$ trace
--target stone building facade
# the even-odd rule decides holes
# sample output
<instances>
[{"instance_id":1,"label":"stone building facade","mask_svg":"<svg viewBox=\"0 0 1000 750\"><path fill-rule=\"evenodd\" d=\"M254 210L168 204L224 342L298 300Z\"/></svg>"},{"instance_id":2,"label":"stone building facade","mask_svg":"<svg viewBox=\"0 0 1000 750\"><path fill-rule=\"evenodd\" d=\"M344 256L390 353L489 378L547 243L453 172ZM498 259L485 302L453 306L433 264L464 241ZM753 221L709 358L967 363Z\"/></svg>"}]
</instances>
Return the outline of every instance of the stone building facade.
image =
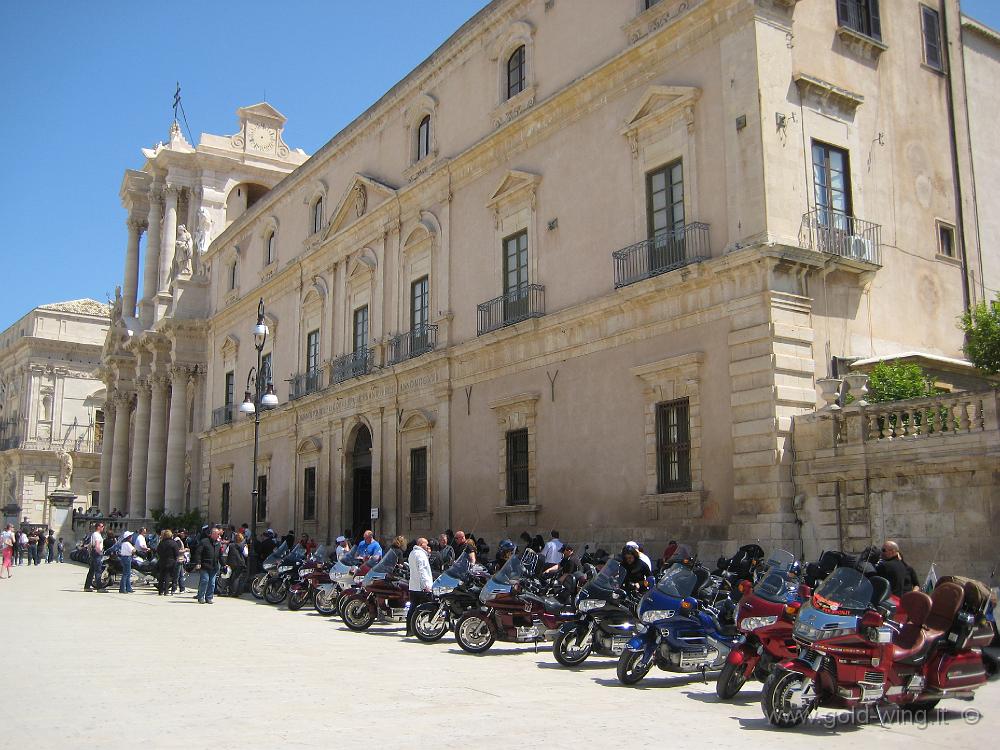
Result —
<instances>
[{"instance_id":1,"label":"stone building facade","mask_svg":"<svg viewBox=\"0 0 1000 750\"><path fill-rule=\"evenodd\" d=\"M259 521L329 539L345 530L413 534L460 527L491 538L559 527L565 538L611 544L638 537L654 547L672 537L700 543L705 554L736 541L799 542L790 448L792 417L816 408L815 380L832 374L841 360L916 350L954 358L961 350L954 318L998 282L985 277L974 209L958 3L882 2L871 0L796 2L792 0L495 0L306 162L270 158L254 182L271 188L243 212L225 210L190 279L169 274L177 226L142 194L171 176L174 141L125 182L139 185L135 206L160 243L145 255L147 287L134 331L126 321L105 362L109 388L127 405L139 391L135 428L117 427L103 466L112 498L148 510L164 504L158 491L166 471L166 507L202 506L214 520L247 522L252 486L260 490ZM244 379L257 357L251 330L262 298L270 331L264 350L281 406L262 418L259 461L251 467L253 424L237 415ZM138 262L131 239L126 259L125 308L130 316ZM274 154L275 139L246 137L246 154ZM233 177L217 193L220 207L243 177ZM172 381L169 411L160 380L170 367ZM163 418L147 421L146 402Z\"/></svg>"},{"instance_id":2,"label":"stone building facade","mask_svg":"<svg viewBox=\"0 0 1000 750\"><path fill-rule=\"evenodd\" d=\"M51 503L48 496L59 487L61 475L68 479L65 487L78 497L72 505L82 511L97 500L106 393L104 386L92 373L100 365L103 345L108 329L109 305L88 298L38 306L0 334L0 498L5 522L27 521L60 530L72 511L68 503Z\"/></svg>"}]
</instances>

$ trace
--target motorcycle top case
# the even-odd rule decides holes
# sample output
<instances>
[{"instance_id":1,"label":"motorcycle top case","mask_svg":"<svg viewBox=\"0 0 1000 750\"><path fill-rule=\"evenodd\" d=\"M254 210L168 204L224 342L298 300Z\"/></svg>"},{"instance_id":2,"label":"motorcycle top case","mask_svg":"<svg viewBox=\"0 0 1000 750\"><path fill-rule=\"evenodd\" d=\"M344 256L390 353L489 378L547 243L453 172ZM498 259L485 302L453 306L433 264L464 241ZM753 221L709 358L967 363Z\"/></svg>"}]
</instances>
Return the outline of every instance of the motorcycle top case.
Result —
<instances>
[{"instance_id":1,"label":"motorcycle top case","mask_svg":"<svg viewBox=\"0 0 1000 750\"><path fill-rule=\"evenodd\" d=\"M938 689L953 689L974 687L984 684L986 680L985 670L981 655L975 651L968 651L956 654L942 653L928 665L928 687Z\"/></svg>"}]
</instances>

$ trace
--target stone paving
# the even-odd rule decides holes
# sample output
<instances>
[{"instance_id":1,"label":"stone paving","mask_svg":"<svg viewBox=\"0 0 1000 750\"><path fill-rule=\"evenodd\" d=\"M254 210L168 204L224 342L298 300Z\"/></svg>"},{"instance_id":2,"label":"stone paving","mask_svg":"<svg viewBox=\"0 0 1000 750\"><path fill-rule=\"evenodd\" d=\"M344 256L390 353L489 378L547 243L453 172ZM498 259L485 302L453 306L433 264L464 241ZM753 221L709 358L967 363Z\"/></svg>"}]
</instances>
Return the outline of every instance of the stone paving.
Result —
<instances>
[{"instance_id":1,"label":"stone paving","mask_svg":"<svg viewBox=\"0 0 1000 750\"><path fill-rule=\"evenodd\" d=\"M829 712L804 729L780 731L769 728L759 708L759 684L751 684L730 704L717 701L713 682L654 671L637 689L618 686L612 659L593 658L577 671L559 667L547 649L502 644L481 658L461 652L450 635L432 646L401 637L400 626L378 625L362 635L312 611L293 612L249 599L220 599L212 606L197 604L190 595L161 598L152 590L138 588L133 595L82 592L85 567L70 563L14 570L14 579L0 581L0 638L4 679L0 704L0 748L90 748L123 741L144 748L311 748L336 746L401 747L413 742L430 747L631 747L761 747L802 740L814 747L932 748L982 745L1000 729L1000 684L987 685L972 704L947 700L932 725L831 725Z\"/></svg>"}]
</instances>

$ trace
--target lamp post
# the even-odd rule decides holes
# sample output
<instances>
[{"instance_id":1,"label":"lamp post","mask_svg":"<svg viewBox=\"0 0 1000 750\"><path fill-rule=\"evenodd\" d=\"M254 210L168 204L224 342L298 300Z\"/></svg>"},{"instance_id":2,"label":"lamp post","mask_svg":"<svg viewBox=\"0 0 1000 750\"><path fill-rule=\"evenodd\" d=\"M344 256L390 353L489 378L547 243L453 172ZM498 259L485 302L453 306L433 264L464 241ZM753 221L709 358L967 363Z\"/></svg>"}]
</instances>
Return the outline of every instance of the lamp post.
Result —
<instances>
[{"instance_id":1,"label":"lamp post","mask_svg":"<svg viewBox=\"0 0 1000 750\"><path fill-rule=\"evenodd\" d=\"M256 469L259 447L259 430L262 411L275 408L280 403L274 391L270 363L265 368L263 361L263 350L269 331L264 319L264 300L260 297L257 314L257 322L253 329L254 344L257 354L257 364L248 373L244 402L239 407L240 412L247 415L253 415L254 423L251 505L251 553L248 557L248 582L253 575L255 570L257 540L258 484Z\"/></svg>"}]
</instances>

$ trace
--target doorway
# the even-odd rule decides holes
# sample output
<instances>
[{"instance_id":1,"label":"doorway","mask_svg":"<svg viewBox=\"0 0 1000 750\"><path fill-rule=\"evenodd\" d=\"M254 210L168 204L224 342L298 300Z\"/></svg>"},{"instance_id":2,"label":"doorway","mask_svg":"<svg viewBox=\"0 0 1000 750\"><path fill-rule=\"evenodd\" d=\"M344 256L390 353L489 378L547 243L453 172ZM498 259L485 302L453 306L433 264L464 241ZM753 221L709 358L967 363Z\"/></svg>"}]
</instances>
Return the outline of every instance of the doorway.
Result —
<instances>
[{"instance_id":1,"label":"doorway","mask_svg":"<svg viewBox=\"0 0 1000 750\"><path fill-rule=\"evenodd\" d=\"M370 431L365 425L360 425L355 438L351 459L352 481L352 514L350 527L354 536L358 537L366 529L370 528L372 501L372 437Z\"/></svg>"}]
</instances>

